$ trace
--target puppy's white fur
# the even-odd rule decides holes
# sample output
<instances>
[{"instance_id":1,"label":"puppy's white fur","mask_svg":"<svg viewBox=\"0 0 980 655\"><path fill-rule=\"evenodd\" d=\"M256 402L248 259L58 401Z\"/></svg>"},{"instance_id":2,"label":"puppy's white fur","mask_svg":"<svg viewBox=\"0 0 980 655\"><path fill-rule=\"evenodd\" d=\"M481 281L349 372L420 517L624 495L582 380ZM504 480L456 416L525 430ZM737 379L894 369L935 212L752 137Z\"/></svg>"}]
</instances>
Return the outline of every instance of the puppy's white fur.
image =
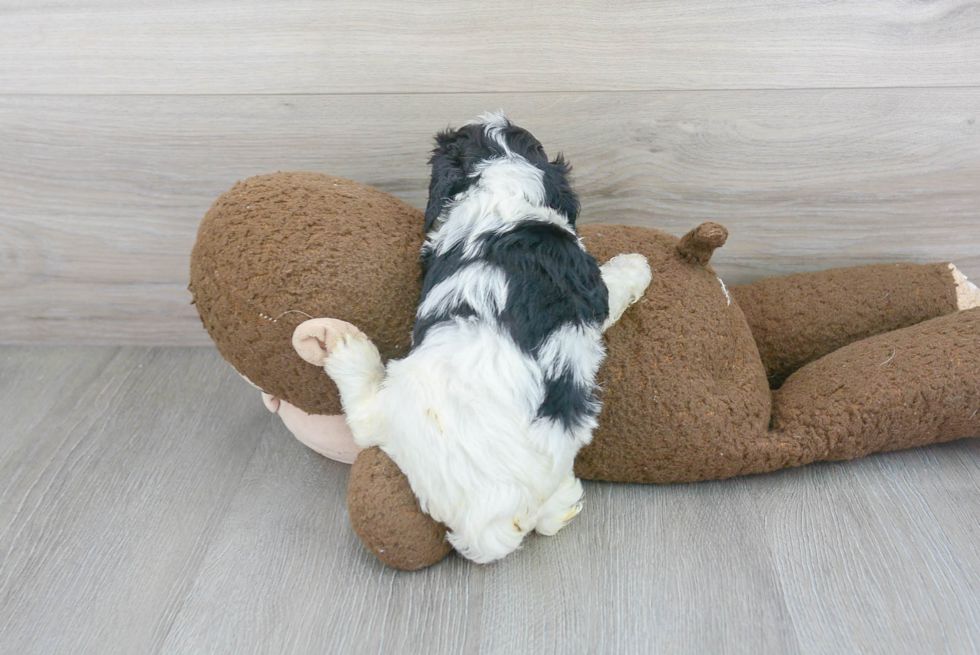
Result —
<instances>
[{"instance_id":1,"label":"puppy's white fur","mask_svg":"<svg viewBox=\"0 0 980 655\"><path fill-rule=\"evenodd\" d=\"M348 334L330 346L324 368L338 386L354 439L361 447L380 446L405 473L424 511L450 528L448 539L463 556L480 563L500 559L516 549L530 530L553 535L580 511L583 488L572 472L577 451L590 441L595 420L569 430L556 420L537 417L545 395L544 376L569 371L577 381L592 383L605 354L601 335L645 289L652 275L645 259L639 255L617 256L600 269L609 291L609 320L602 326L565 326L552 333L534 358L521 351L508 333L489 319L506 304L507 286L503 272L478 259L434 287L417 310L420 318L446 306L467 302L477 315L433 326L406 358L389 362L386 370L375 347L363 336ZM508 156L484 163L477 183L451 203L430 235L429 247L439 254L461 243L468 254L477 256L481 234L506 232L528 218L553 223L574 233L563 215L541 204L545 194L540 170L508 151ZM505 124L494 118L482 117L489 136Z\"/></svg>"}]
</instances>

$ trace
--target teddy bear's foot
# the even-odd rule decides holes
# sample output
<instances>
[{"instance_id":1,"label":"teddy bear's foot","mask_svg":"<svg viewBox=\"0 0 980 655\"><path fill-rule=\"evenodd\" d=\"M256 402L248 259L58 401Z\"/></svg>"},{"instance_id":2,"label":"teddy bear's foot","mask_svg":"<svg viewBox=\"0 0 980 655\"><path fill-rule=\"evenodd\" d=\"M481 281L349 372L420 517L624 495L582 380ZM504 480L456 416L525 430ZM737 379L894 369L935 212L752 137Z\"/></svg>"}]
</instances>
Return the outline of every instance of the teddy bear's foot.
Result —
<instances>
[{"instance_id":1,"label":"teddy bear's foot","mask_svg":"<svg viewBox=\"0 0 980 655\"><path fill-rule=\"evenodd\" d=\"M546 536L551 536L555 534L581 512L583 505L582 500L584 492L581 482L573 475L565 479L553 495L541 508L535 530L539 534Z\"/></svg>"},{"instance_id":2,"label":"teddy bear's foot","mask_svg":"<svg viewBox=\"0 0 980 655\"><path fill-rule=\"evenodd\" d=\"M980 307L980 288L968 280L966 276L956 268L953 264L949 264L956 286L957 306L960 311Z\"/></svg>"},{"instance_id":3,"label":"teddy bear's foot","mask_svg":"<svg viewBox=\"0 0 980 655\"><path fill-rule=\"evenodd\" d=\"M385 563L401 570L417 570L436 563L450 554L452 548L446 539L446 527L423 512L407 478L390 457L378 448L370 448L359 453L350 473L347 501L349 515L352 527L367 549Z\"/></svg>"}]
</instances>

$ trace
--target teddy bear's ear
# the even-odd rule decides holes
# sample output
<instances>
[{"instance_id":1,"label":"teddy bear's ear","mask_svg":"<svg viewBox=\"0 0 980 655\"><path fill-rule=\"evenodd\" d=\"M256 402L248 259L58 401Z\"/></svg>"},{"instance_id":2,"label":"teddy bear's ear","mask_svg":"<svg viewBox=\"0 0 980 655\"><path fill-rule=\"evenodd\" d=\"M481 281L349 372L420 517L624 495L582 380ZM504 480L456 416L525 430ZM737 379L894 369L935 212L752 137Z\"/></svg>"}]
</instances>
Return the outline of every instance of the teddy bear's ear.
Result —
<instances>
[{"instance_id":1,"label":"teddy bear's ear","mask_svg":"<svg viewBox=\"0 0 980 655\"><path fill-rule=\"evenodd\" d=\"M679 254L691 263L703 266L707 265L715 249L724 245L727 240L728 232L724 226L711 222L707 222L698 226L683 236L676 246Z\"/></svg>"}]
</instances>

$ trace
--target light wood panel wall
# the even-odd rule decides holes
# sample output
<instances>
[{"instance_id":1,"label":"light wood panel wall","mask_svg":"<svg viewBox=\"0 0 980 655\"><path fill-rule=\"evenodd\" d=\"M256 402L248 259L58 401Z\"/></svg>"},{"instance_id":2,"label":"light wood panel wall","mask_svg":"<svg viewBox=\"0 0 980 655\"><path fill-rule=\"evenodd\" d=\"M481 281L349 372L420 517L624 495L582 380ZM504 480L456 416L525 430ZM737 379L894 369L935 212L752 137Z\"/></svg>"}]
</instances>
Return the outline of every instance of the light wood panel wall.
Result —
<instances>
[{"instance_id":1,"label":"light wood panel wall","mask_svg":"<svg viewBox=\"0 0 980 655\"><path fill-rule=\"evenodd\" d=\"M980 6L967 2L563 3L276 2L61 2L0 0L0 342L208 344L186 290L188 259L197 224L214 198L240 178L276 170L317 170L372 184L421 207L426 199L426 155L433 131L499 107L573 162L587 222L623 222L655 226L678 234L704 219L723 222L733 235L716 257L718 271L733 283L768 275L868 262L950 260L980 278Z\"/></svg>"},{"instance_id":2,"label":"light wood panel wall","mask_svg":"<svg viewBox=\"0 0 980 655\"><path fill-rule=\"evenodd\" d=\"M0 19L0 86L17 93L309 93L526 92L604 90L885 87L977 85L980 81L980 7L970 0L911 2L902 0L818 2L799 0L736 2L729 0L594 1L404 2L397 0L278 0L4 0Z\"/></svg>"}]
</instances>

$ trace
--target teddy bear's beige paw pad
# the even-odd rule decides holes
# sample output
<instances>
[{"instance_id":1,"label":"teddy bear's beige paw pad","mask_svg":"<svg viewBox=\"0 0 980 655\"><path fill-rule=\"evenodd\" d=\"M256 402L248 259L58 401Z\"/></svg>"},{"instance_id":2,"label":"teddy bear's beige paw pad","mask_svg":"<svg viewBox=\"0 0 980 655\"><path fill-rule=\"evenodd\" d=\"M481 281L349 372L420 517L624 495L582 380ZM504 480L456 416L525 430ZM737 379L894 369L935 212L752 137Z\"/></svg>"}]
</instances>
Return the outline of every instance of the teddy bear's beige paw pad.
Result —
<instances>
[{"instance_id":1,"label":"teddy bear's beige paw pad","mask_svg":"<svg viewBox=\"0 0 980 655\"><path fill-rule=\"evenodd\" d=\"M337 319L327 318L309 319L301 324L293 331L292 345L299 356L306 361L317 366L323 366L326 359L339 342L347 335L367 338L358 328L351 324Z\"/></svg>"},{"instance_id":2,"label":"teddy bear's beige paw pad","mask_svg":"<svg viewBox=\"0 0 980 655\"><path fill-rule=\"evenodd\" d=\"M967 277L952 264L949 264L953 276L956 287L957 307L960 310L970 309L980 307L980 288L968 280Z\"/></svg>"}]
</instances>

